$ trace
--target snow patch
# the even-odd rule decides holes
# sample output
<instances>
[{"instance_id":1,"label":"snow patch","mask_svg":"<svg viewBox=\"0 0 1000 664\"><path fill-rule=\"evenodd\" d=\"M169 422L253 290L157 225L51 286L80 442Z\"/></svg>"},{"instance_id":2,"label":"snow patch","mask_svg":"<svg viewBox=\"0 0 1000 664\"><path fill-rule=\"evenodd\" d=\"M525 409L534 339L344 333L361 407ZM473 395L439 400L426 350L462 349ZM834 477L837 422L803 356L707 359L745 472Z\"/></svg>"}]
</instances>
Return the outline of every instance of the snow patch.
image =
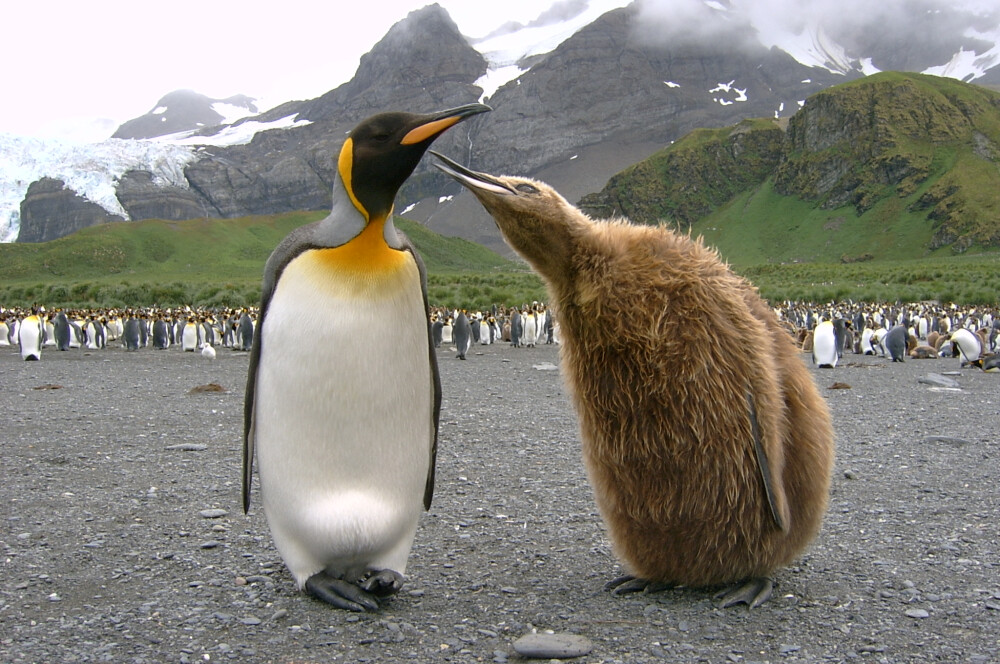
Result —
<instances>
[{"instance_id":1,"label":"snow patch","mask_svg":"<svg viewBox=\"0 0 1000 664\"><path fill-rule=\"evenodd\" d=\"M164 113L168 110L167 107L163 106L157 106L152 112L151 110L151 114L156 115L160 115Z\"/></svg>"},{"instance_id":2,"label":"snow patch","mask_svg":"<svg viewBox=\"0 0 1000 664\"><path fill-rule=\"evenodd\" d=\"M668 86L670 88L679 88L680 84L670 81L664 81L664 84Z\"/></svg>"},{"instance_id":3,"label":"snow patch","mask_svg":"<svg viewBox=\"0 0 1000 664\"><path fill-rule=\"evenodd\" d=\"M150 139L155 142L183 146L229 146L247 144L259 132L275 129L285 129L306 126L312 123L306 120L297 120L298 114L293 114L271 122L262 122L250 120L234 125L226 125L217 133L209 136L193 135L190 131L171 134Z\"/></svg>"},{"instance_id":4,"label":"snow patch","mask_svg":"<svg viewBox=\"0 0 1000 664\"><path fill-rule=\"evenodd\" d=\"M243 106L235 105L222 102L216 102L211 105L212 110L220 115L223 119L220 124L231 124L240 119L256 114L256 111Z\"/></svg>"},{"instance_id":5,"label":"snow patch","mask_svg":"<svg viewBox=\"0 0 1000 664\"><path fill-rule=\"evenodd\" d=\"M526 58L551 52L564 41L608 11L627 5L632 0L590 0L586 9L566 21L523 28L504 34L469 40L470 44L485 57L488 64L488 72L474 84L484 89L483 99L487 97L505 84L516 79L526 71L517 65Z\"/></svg>"},{"instance_id":6,"label":"snow patch","mask_svg":"<svg viewBox=\"0 0 1000 664\"><path fill-rule=\"evenodd\" d=\"M417 203L412 203L404 208L399 214L401 215L399 216L405 215L414 209L417 205Z\"/></svg>"},{"instance_id":7,"label":"snow patch","mask_svg":"<svg viewBox=\"0 0 1000 664\"><path fill-rule=\"evenodd\" d=\"M867 76L876 74L882 71L874 65L871 58L864 58L860 60L860 66L862 73Z\"/></svg>"},{"instance_id":8,"label":"snow patch","mask_svg":"<svg viewBox=\"0 0 1000 664\"><path fill-rule=\"evenodd\" d=\"M447 196L443 196L439 197L438 202L440 204L451 201L455 198L454 197L453 195L445 195Z\"/></svg>"},{"instance_id":9,"label":"snow patch","mask_svg":"<svg viewBox=\"0 0 1000 664\"><path fill-rule=\"evenodd\" d=\"M708 91L712 94L723 92L728 93L735 93L735 98L729 99L719 96L713 98L713 102L716 102L723 106L727 106L739 102L745 102L749 100L746 93L747 88L740 89L735 87L735 79L727 83L718 83L716 87Z\"/></svg>"},{"instance_id":10,"label":"snow patch","mask_svg":"<svg viewBox=\"0 0 1000 664\"><path fill-rule=\"evenodd\" d=\"M480 103L493 96L497 90L505 84L517 78L527 71L516 65L508 65L493 69L488 69L487 73L473 83L484 90L479 99Z\"/></svg>"}]
</instances>

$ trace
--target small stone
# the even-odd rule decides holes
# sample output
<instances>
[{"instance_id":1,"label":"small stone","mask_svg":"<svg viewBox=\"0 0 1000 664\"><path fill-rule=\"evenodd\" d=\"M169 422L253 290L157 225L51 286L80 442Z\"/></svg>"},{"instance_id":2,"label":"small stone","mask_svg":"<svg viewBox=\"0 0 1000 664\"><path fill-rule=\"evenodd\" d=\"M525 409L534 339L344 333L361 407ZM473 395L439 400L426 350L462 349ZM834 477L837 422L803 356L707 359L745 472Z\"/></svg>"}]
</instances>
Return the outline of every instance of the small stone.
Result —
<instances>
[{"instance_id":1,"label":"small stone","mask_svg":"<svg viewBox=\"0 0 1000 664\"><path fill-rule=\"evenodd\" d=\"M594 647L591 641L583 636L568 634L531 633L523 636L513 643L514 650L523 657L538 659L561 659L579 657L590 653Z\"/></svg>"},{"instance_id":2,"label":"small stone","mask_svg":"<svg viewBox=\"0 0 1000 664\"><path fill-rule=\"evenodd\" d=\"M790 654L798 651L802 648L797 645L781 645L779 652L782 654Z\"/></svg>"},{"instance_id":3,"label":"small stone","mask_svg":"<svg viewBox=\"0 0 1000 664\"><path fill-rule=\"evenodd\" d=\"M247 579L244 577L236 577L234 583L238 586L243 586L247 585Z\"/></svg>"},{"instance_id":4,"label":"small stone","mask_svg":"<svg viewBox=\"0 0 1000 664\"><path fill-rule=\"evenodd\" d=\"M209 519L219 518L227 515L228 511L224 509L215 508L213 509L200 510L199 515L204 518Z\"/></svg>"},{"instance_id":5,"label":"small stone","mask_svg":"<svg viewBox=\"0 0 1000 664\"><path fill-rule=\"evenodd\" d=\"M906 616L913 618L919 619L928 618L929 614L926 610L920 609L910 609L905 612Z\"/></svg>"},{"instance_id":6,"label":"small stone","mask_svg":"<svg viewBox=\"0 0 1000 664\"><path fill-rule=\"evenodd\" d=\"M960 384L953 379L937 373L930 373L918 378L918 383L937 387L952 388L959 388Z\"/></svg>"},{"instance_id":7,"label":"small stone","mask_svg":"<svg viewBox=\"0 0 1000 664\"><path fill-rule=\"evenodd\" d=\"M208 540L200 544L200 549L212 549L218 547L221 543L216 540Z\"/></svg>"},{"instance_id":8,"label":"small stone","mask_svg":"<svg viewBox=\"0 0 1000 664\"><path fill-rule=\"evenodd\" d=\"M62 600L62 599L57 593L53 593L49 595L48 596L48 600L52 602L58 602Z\"/></svg>"},{"instance_id":9,"label":"small stone","mask_svg":"<svg viewBox=\"0 0 1000 664\"><path fill-rule=\"evenodd\" d=\"M845 470L843 474L845 479L857 479L857 475L855 471L851 470Z\"/></svg>"},{"instance_id":10,"label":"small stone","mask_svg":"<svg viewBox=\"0 0 1000 664\"><path fill-rule=\"evenodd\" d=\"M253 626L260 625L262 621L258 618L254 616L247 616L239 620L241 624L249 626Z\"/></svg>"},{"instance_id":11,"label":"small stone","mask_svg":"<svg viewBox=\"0 0 1000 664\"><path fill-rule=\"evenodd\" d=\"M924 439L924 443L947 444L957 447L961 447L969 444L969 441L964 439L946 436L929 436Z\"/></svg>"},{"instance_id":12,"label":"small stone","mask_svg":"<svg viewBox=\"0 0 1000 664\"><path fill-rule=\"evenodd\" d=\"M170 450L185 451L203 451L208 449L207 444L187 443L177 444L168 446L164 449Z\"/></svg>"}]
</instances>

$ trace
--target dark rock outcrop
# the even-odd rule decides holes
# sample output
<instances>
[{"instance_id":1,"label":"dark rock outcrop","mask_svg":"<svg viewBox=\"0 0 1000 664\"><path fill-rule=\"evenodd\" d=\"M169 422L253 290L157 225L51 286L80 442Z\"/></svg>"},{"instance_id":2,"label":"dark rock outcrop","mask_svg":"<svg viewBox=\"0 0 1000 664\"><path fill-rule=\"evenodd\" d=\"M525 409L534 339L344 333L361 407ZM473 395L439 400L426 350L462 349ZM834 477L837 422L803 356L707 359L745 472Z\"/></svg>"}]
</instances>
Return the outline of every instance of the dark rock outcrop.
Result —
<instances>
[{"instance_id":1,"label":"dark rock outcrop","mask_svg":"<svg viewBox=\"0 0 1000 664\"><path fill-rule=\"evenodd\" d=\"M29 185L27 193L20 206L20 226L17 242L44 242L64 236L93 225L115 221L123 221L122 217L111 214L99 205L79 196L72 190L67 188L61 179L43 178Z\"/></svg>"}]
</instances>

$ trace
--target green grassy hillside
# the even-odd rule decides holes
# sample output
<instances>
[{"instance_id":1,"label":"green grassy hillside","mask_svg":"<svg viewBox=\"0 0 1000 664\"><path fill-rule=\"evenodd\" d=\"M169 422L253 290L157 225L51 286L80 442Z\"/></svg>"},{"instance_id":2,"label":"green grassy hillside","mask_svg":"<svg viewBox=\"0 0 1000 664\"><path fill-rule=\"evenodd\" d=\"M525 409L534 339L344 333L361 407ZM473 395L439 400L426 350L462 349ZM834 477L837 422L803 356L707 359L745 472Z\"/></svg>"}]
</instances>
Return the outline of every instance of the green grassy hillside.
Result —
<instances>
[{"instance_id":1,"label":"green grassy hillside","mask_svg":"<svg viewBox=\"0 0 1000 664\"><path fill-rule=\"evenodd\" d=\"M914 259L1000 249L1000 93L946 78L887 72L834 87L812 96L784 127L775 120L746 121L729 128L697 131L611 178L603 191L583 198L581 206L596 217L622 214L640 223L665 223L703 235L736 267L768 263Z\"/></svg>"},{"instance_id":2,"label":"green grassy hillside","mask_svg":"<svg viewBox=\"0 0 1000 664\"><path fill-rule=\"evenodd\" d=\"M273 249L292 229L323 217L323 212L304 212L233 219L202 219L177 222L155 221L102 224L50 242L35 244L0 244L0 306L27 306L36 302L51 306L130 306L159 305L244 306L258 303L264 264ZM414 222L396 218L398 227L412 239L422 256L428 271L431 300L435 305L485 307L494 302L518 302L545 298L541 282L524 267L468 240L441 236Z\"/></svg>"}]
</instances>

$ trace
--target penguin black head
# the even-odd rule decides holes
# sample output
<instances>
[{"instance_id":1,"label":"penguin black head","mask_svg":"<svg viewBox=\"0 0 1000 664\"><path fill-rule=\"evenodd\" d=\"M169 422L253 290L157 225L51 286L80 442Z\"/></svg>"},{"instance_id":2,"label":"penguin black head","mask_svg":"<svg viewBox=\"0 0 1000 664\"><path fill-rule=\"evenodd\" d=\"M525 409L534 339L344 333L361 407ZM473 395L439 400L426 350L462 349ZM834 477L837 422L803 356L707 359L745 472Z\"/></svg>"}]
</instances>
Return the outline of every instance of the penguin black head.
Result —
<instances>
[{"instance_id":1,"label":"penguin black head","mask_svg":"<svg viewBox=\"0 0 1000 664\"><path fill-rule=\"evenodd\" d=\"M426 115L398 112L383 113L367 118L354 128L342 148L338 163L338 172L355 205L368 220L384 218L389 214L398 190L410 175L429 146L444 131L466 118L491 110L489 106L476 103Z\"/></svg>"}]
</instances>

